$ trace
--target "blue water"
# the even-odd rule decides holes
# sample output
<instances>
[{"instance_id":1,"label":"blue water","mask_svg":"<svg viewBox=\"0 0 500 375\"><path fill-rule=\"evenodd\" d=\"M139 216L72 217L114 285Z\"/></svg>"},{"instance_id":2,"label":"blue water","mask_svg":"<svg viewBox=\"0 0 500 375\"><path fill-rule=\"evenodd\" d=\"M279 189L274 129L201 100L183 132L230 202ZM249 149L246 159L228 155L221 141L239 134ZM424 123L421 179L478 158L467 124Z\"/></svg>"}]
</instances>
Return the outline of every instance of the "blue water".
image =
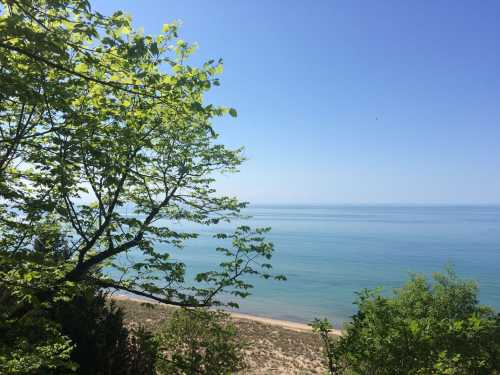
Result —
<instances>
[{"instance_id":1,"label":"blue water","mask_svg":"<svg viewBox=\"0 0 500 375\"><path fill-rule=\"evenodd\" d=\"M242 223L255 227L271 226L273 231L267 237L275 243L274 272L286 274L288 280L284 282L256 280L252 297L240 302L240 311L271 317L309 323L314 317L328 317L338 325L346 321L355 312L354 299L357 290L382 286L388 291L401 286L412 272L430 274L436 271L442 271L447 264L452 264L460 277L474 279L480 284L480 302L500 309L500 206L254 206L247 209L244 213L253 216ZM173 257L187 263L189 275L214 268L220 259L214 250L218 243L210 237L214 234L229 229L241 222L214 227L208 227L176 224L177 229L198 230L203 234L199 239L188 241L183 251L172 251Z\"/></svg>"}]
</instances>

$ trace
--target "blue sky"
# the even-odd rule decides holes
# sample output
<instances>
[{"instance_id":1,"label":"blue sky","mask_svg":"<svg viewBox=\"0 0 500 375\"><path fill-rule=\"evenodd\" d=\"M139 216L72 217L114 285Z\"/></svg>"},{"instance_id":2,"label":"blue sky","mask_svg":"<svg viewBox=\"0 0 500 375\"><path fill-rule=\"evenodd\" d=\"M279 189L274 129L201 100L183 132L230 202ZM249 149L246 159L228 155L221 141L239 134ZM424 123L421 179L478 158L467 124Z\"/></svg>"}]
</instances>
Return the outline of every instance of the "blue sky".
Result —
<instances>
[{"instance_id":1,"label":"blue sky","mask_svg":"<svg viewBox=\"0 0 500 375\"><path fill-rule=\"evenodd\" d=\"M106 15L120 8L133 16L135 26L144 28L147 33L159 33L164 22L182 20L181 37L200 46L193 63L222 56L225 63L222 85L209 95L210 102L235 107L239 114L237 119L218 120L215 124L224 143L233 146L244 145L248 160L237 175L224 176L219 183L220 190L255 203L428 203L436 204L473 203L500 203L500 7L499 1L264 1L108 0L93 2L95 8Z\"/></svg>"}]
</instances>

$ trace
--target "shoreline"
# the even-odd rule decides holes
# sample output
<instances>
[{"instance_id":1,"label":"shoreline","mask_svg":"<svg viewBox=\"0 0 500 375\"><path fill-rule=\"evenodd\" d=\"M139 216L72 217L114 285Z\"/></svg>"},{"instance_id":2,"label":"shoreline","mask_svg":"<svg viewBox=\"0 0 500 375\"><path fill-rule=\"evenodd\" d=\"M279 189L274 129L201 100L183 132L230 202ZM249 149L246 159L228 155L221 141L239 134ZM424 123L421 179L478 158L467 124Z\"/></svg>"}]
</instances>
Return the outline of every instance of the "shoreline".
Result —
<instances>
[{"instance_id":1,"label":"shoreline","mask_svg":"<svg viewBox=\"0 0 500 375\"><path fill-rule=\"evenodd\" d=\"M297 332L301 332L312 333L312 327L304 323L300 323L296 322L259 316L251 314L222 310L229 314L233 320L244 320L256 322L268 325L275 326ZM129 301L162 305L161 303L145 298L140 298L133 296L129 296L121 294L111 294L109 298L114 300ZM342 335L342 331L337 329L332 329L331 334L339 336ZM176 306L168 305L170 307L174 307Z\"/></svg>"},{"instance_id":2,"label":"shoreline","mask_svg":"<svg viewBox=\"0 0 500 375\"><path fill-rule=\"evenodd\" d=\"M269 325L278 326L290 330L300 332L305 332L312 333L312 327L305 323L301 323L285 320L265 317L244 313L233 312L225 311L230 314L233 319L238 320L248 320L265 324ZM342 331L335 328L331 330L331 334L339 336L342 335Z\"/></svg>"}]
</instances>

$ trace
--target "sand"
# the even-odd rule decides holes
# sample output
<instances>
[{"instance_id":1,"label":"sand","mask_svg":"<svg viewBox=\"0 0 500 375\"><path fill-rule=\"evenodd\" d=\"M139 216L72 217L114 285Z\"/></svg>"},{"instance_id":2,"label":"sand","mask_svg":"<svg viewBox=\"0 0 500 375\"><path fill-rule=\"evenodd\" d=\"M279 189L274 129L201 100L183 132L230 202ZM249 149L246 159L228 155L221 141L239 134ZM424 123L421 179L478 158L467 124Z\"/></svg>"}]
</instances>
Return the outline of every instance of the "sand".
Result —
<instances>
[{"instance_id":1,"label":"sand","mask_svg":"<svg viewBox=\"0 0 500 375\"><path fill-rule=\"evenodd\" d=\"M240 313L230 312L238 329L241 339L248 343L248 348L245 355L248 368L238 374L244 375L289 374L294 375L317 374L324 374L326 370L321 352L322 348L318 336L312 332L311 327L306 324ZM176 308L172 306L168 306L137 298L119 295L113 295L113 299L117 305L124 309L126 322L131 326L141 325L154 331L167 319ZM155 308L146 307L148 303L154 304ZM340 334L340 331L335 331L334 334Z\"/></svg>"},{"instance_id":2,"label":"sand","mask_svg":"<svg viewBox=\"0 0 500 375\"><path fill-rule=\"evenodd\" d=\"M259 316L254 315L245 313L242 313L227 311L234 320L248 320L268 325L281 327L282 328L298 332L307 332L311 333L312 329L310 325L302 323ZM113 295L112 298L116 300L128 300L142 303L147 302L147 303L160 304L154 301L132 297L120 295ZM331 331L333 335L343 335L341 330L334 329Z\"/></svg>"},{"instance_id":3,"label":"sand","mask_svg":"<svg viewBox=\"0 0 500 375\"><path fill-rule=\"evenodd\" d=\"M249 320L269 325L278 326L282 328L299 332L312 332L312 327L306 324L290 321L271 318L263 317L242 313L229 312L232 318L236 320ZM333 335L341 335L343 331L334 329L331 331Z\"/></svg>"}]
</instances>

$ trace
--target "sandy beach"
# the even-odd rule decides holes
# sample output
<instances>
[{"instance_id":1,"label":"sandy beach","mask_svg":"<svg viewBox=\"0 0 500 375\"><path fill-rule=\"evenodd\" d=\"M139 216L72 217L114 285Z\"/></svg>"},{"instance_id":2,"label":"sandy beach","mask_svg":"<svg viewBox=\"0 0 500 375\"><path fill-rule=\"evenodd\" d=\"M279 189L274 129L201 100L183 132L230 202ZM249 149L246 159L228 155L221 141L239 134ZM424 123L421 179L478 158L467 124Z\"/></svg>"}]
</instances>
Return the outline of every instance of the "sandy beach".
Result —
<instances>
[{"instance_id":1,"label":"sandy beach","mask_svg":"<svg viewBox=\"0 0 500 375\"><path fill-rule=\"evenodd\" d=\"M247 320L273 326L277 326L286 329L298 332L312 332L311 326L307 324L296 322L265 317L244 313L235 312L227 311L234 320ZM160 304L152 300L126 296L122 295L113 295L112 299L119 301L132 301L141 303L145 303ZM331 334L338 335L342 335L342 330L333 329ZM175 306L170 306L171 308L175 308Z\"/></svg>"},{"instance_id":2,"label":"sandy beach","mask_svg":"<svg viewBox=\"0 0 500 375\"><path fill-rule=\"evenodd\" d=\"M307 324L290 321L264 317L243 313L229 312L232 318L236 320L248 320L265 324L269 325L278 326L287 329L299 332L312 332L311 326L307 325ZM338 335L342 335L342 330L333 329L331 334Z\"/></svg>"},{"instance_id":3,"label":"sandy beach","mask_svg":"<svg viewBox=\"0 0 500 375\"><path fill-rule=\"evenodd\" d=\"M306 324L240 313L229 312L237 327L242 340L248 343L248 348L246 352L247 369L239 372L243 375L288 374L304 375L309 374L323 374L325 369L321 354L321 344L317 335L313 333L311 327ZM122 295L113 295L112 298L119 307L123 308L127 324L132 327L141 325L152 330L158 329L163 322L167 320L176 307L164 305L148 300ZM155 304L155 309L148 308L145 304ZM337 330L332 334L340 334L341 332Z\"/></svg>"}]
</instances>

